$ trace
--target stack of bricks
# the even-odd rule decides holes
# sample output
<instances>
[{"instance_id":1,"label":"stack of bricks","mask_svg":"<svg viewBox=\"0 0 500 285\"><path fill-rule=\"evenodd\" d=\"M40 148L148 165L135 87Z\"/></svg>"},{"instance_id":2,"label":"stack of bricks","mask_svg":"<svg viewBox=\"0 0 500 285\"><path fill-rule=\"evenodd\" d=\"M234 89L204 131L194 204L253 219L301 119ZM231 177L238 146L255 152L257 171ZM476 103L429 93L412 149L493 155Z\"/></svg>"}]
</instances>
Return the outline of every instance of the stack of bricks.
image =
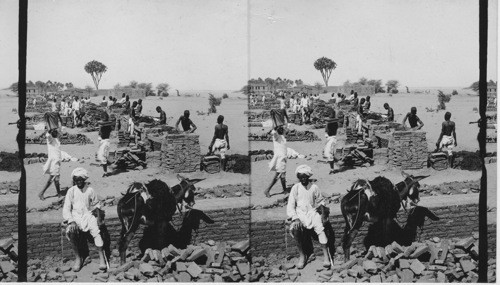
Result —
<instances>
[{"instance_id":1,"label":"stack of bricks","mask_svg":"<svg viewBox=\"0 0 500 285\"><path fill-rule=\"evenodd\" d=\"M35 106L31 103L33 102L29 102L26 108L25 112L30 113L37 113L35 112L42 113L49 112L53 109L51 109L51 105L47 102L45 101L41 101L43 102L37 102Z\"/></svg>"},{"instance_id":2,"label":"stack of bricks","mask_svg":"<svg viewBox=\"0 0 500 285\"><path fill-rule=\"evenodd\" d=\"M176 173L195 172L200 170L201 152L199 141L199 135L193 134L169 134L163 139L161 149L162 154L161 161L161 167L171 173Z\"/></svg>"},{"instance_id":3,"label":"stack of bricks","mask_svg":"<svg viewBox=\"0 0 500 285\"><path fill-rule=\"evenodd\" d=\"M389 162L392 166L404 169L421 169L427 165L428 151L427 149L426 132L422 131L395 131L389 141Z\"/></svg>"},{"instance_id":4,"label":"stack of bricks","mask_svg":"<svg viewBox=\"0 0 500 285\"><path fill-rule=\"evenodd\" d=\"M255 105L250 104L249 109L263 109L265 110L278 109L280 108L280 104L278 100L274 99L276 100L267 99L263 104L262 101L257 101Z\"/></svg>"},{"instance_id":5,"label":"stack of bricks","mask_svg":"<svg viewBox=\"0 0 500 285\"><path fill-rule=\"evenodd\" d=\"M346 144L353 144L364 141L363 140L363 136L362 135L358 135L358 131L356 128L356 115L358 115L354 112L349 112L351 113L347 113L344 117L344 121L343 125L345 129L346 139Z\"/></svg>"}]
</instances>

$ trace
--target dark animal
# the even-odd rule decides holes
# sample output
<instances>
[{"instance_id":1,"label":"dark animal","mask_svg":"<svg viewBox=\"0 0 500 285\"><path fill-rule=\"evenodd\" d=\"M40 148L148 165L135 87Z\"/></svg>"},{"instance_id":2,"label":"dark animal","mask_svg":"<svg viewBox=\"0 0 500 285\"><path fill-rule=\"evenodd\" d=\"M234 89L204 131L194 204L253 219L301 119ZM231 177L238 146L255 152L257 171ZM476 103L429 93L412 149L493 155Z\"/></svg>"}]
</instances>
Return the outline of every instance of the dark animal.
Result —
<instances>
[{"instance_id":1,"label":"dark animal","mask_svg":"<svg viewBox=\"0 0 500 285\"><path fill-rule=\"evenodd\" d=\"M168 225L177 209L181 212L183 202L186 202L186 208L190 208L195 204L194 199L196 187L193 185L203 179L195 179L191 180L178 175L177 177L181 182L171 188L164 182L157 179L153 180L146 184L138 183L132 183L117 205L118 216L122 225L119 242L120 261L122 265L126 260L126 250L130 242L141 223L153 226L155 241L151 247L155 249L161 249L167 246L166 241L166 234L168 230Z\"/></svg>"},{"instance_id":2,"label":"dark animal","mask_svg":"<svg viewBox=\"0 0 500 285\"><path fill-rule=\"evenodd\" d=\"M350 257L350 247L360 228L365 220L373 223L380 222L381 242L385 246L391 242L390 231L391 222L395 217L401 206L402 202L410 199L414 204L418 203L419 197L419 185L418 181L429 176L419 176L415 177L402 172L404 180L394 186L389 179L380 176L371 181L363 180L358 180L354 182L349 192L341 199L341 210L346 223L342 240L342 244L344 251L344 258L347 262Z\"/></svg>"},{"instance_id":3,"label":"dark animal","mask_svg":"<svg viewBox=\"0 0 500 285\"><path fill-rule=\"evenodd\" d=\"M406 224L402 227L393 219L389 227L390 236L392 237L391 242L396 241L399 245L408 246L417 240L418 230L422 231L426 218L429 218L434 221L440 220L432 211L430 211L427 207L417 206L408 211L408 214ZM364 244L367 250L371 245L380 246L384 246L383 242L380 238L381 227L382 225L379 221L369 226L367 235L364 240Z\"/></svg>"}]
</instances>

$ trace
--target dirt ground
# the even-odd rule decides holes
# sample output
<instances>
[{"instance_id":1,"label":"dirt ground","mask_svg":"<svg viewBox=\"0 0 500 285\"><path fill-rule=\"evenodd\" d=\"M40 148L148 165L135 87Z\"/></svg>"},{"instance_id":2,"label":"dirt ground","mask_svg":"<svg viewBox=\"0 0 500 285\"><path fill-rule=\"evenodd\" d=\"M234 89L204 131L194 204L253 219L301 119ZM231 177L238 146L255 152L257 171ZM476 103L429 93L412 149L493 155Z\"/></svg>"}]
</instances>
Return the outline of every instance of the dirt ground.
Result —
<instances>
[{"instance_id":1,"label":"dirt ground","mask_svg":"<svg viewBox=\"0 0 500 285\"><path fill-rule=\"evenodd\" d=\"M168 124L172 126L185 109L189 109L191 113L191 118L198 128L195 132L200 135L200 145L202 153L206 152L212 138L217 116L221 114L225 116L225 122L229 127L229 133L231 150L227 153L231 154L235 153L244 154L248 153L247 130L246 117L242 114L246 110L247 102L239 93L228 93L229 98L223 100L221 105L217 109L217 114L207 115L198 115L197 111L206 113L208 109L208 94L204 93L197 97L169 97L161 99L157 97L147 97L143 102L145 115L159 116L154 109L159 105L166 112L169 119ZM104 178L102 178L103 171L101 167L91 165L95 160L95 156L98 146L98 139L97 132L85 133L94 143L85 145L62 145L61 149L74 157L78 158L80 162L63 162L61 170L61 187L71 187L71 171L77 167L85 167L89 172L89 181L101 197L120 196L131 182L138 181L148 181L158 177L163 180L169 185L174 185L178 183L176 175L163 173L162 169L152 168L147 168L143 170L134 170ZM27 177L27 208L38 208L47 206L56 201L54 185L50 187L46 193L49 198L44 201L39 200L38 194L48 178L42 171L42 163L26 165ZM189 178L207 178L195 186L206 188L218 185L244 183L249 183L249 176L235 173L226 173L210 174L202 172L184 175ZM27 144L25 152L47 152L46 145ZM67 129L71 133L79 133L81 129ZM92 98L92 102L98 102L103 98ZM213 93L217 97L221 98L222 94ZM117 146L112 144L111 151Z\"/></svg>"}]
</instances>

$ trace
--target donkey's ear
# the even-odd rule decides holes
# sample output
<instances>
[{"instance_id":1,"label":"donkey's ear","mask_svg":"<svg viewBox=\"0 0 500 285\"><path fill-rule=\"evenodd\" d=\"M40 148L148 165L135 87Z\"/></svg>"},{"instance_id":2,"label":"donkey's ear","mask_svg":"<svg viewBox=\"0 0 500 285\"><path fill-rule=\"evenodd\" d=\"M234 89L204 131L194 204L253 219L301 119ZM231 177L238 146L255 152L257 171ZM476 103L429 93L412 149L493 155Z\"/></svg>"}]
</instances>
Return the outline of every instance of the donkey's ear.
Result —
<instances>
[{"instance_id":1,"label":"donkey's ear","mask_svg":"<svg viewBox=\"0 0 500 285\"><path fill-rule=\"evenodd\" d=\"M401 175L405 178L409 176L410 176L410 175L403 171L401 171Z\"/></svg>"},{"instance_id":2,"label":"donkey's ear","mask_svg":"<svg viewBox=\"0 0 500 285\"><path fill-rule=\"evenodd\" d=\"M415 181L419 181L424 179L430 176L431 175L426 175L424 176L417 176L413 177L414 182Z\"/></svg>"},{"instance_id":3,"label":"donkey's ear","mask_svg":"<svg viewBox=\"0 0 500 285\"><path fill-rule=\"evenodd\" d=\"M195 184L202 181L206 179L207 178L204 178L200 179L188 179L188 180L191 184Z\"/></svg>"},{"instance_id":4,"label":"donkey's ear","mask_svg":"<svg viewBox=\"0 0 500 285\"><path fill-rule=\"evenodd\" d=\"M186 178L183 177L179 174L177 174L177 179L180 181L184 180Z\"/></svg>"},{"instance_id":5,"label":"donkey's ear","mask_svg":"<svg viewBox=\"0 0 500 285\"><path fill-rule=\"evenodd\" d=\"M441 219L435 215L432 211L427 208L426 214L427 218L428 216L431 220L436 221Z\"/></svg>"}]
</instances>

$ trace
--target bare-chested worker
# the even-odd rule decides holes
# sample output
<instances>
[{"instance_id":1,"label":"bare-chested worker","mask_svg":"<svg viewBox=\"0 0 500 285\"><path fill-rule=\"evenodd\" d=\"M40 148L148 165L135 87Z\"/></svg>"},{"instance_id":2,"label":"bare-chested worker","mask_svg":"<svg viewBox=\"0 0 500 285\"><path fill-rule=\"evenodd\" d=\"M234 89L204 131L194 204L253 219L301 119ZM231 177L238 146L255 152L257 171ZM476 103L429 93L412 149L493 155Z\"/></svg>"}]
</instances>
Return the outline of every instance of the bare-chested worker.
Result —
<instances>
[{"instance_id":1,"label":"bare-chested worker","mask_svg":"<svg viewBox=\"0 0 500 285\"><path fill-rule=\"evenodd\" d=\"M162 125L166 124L166 115L165 111L163 111L159 105L158 107L157 105L156 110L160 115L159 120L159 124L163 124Z\"/></svg>"},{"instance_id":2,"label":"bare-chested worker","mask_svg":"<svg viewBox=\"0 0 500 285\"><path fill-rule=\"evenodd\" d=\"M457 144L455 128L455 122L450 120L451 116L451 112L446 112L444 116L445 120L442 124L442 128L441 133L436 144L437 148L442 151L444 147L447 148L447 153L448 157L449 167L452 168L454 159L453 154L453 147L458 145Z\"/></svg>"},{"instance_id":3,"label":"bare-chested worker","mask_svg":"<svg viewBox=\"0 0 500 285\"><path fill-rule=\"evenodd\" d=\"M192 122L190 118L189 119L190 114L189 110L185 110L184 113L184 115L179 117L179 118L175 126L177 130L178 128L179 123L181 123L182 127L184 132L188 133L192 133L197 129L196 125Z\"/></svg>"},{"instance_id":4,"label":"bare-chested worker","mask_svg":"<svg viewBox=\"0 0 500 285\"><path fill-rule=\"evenodd\" d=\"M225 157L226 151L230 149L229 139L228 132L228 126L224 124L223 125L224 117L225 116L219 115L217 119L217 124L215 127L214 135L209 148L209 153L214 153L217 149L220 153L221 159L221 169L226 172L226 164L227 162Z\"/></svg>"},{"instance_id":5,"label":"bare-chested worker","mask_svg":"<svg viewBox=\"0 0 500 285\"><path fill-rule=\"evenodd\" d=\"M394 121L394 113L393 108L390 107L388 103L384 103L384 109L388 110L387 111L387 121L392 122Z\"/></svg>"},{"instance_id":6,"label":"bare-chested worker","mask_svg":"<svg viewBox=\"0 0 500 285\"><path fill-rule=\"evenodd\" d=\"M416 114L417 114L417 108L415 107L411 107L411 112L407 113L402 123L404 127L405 127L406 120L408 120L410 125L411 130L417 130L421 129L424 125L424 124L419 118Z\"/></svg>"}]
</instances>

